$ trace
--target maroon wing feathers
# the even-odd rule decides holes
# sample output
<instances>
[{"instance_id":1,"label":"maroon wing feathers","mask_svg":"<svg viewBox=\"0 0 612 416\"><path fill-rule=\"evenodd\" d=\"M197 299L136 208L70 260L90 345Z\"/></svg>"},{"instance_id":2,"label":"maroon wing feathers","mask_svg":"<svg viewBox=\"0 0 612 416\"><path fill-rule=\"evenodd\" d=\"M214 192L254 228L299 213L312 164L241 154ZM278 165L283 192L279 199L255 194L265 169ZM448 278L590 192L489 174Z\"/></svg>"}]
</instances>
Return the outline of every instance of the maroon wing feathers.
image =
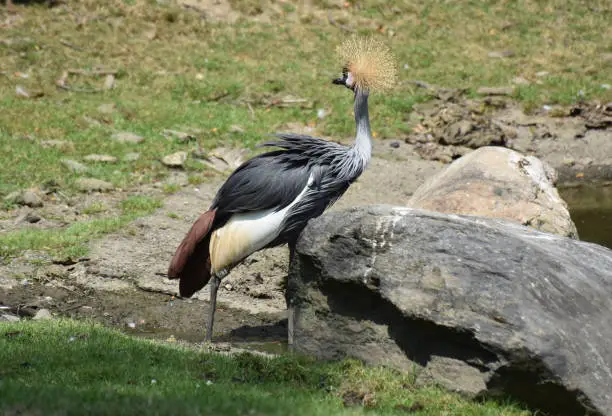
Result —
<instances>
[{"instance_id":1,"label":"maroon wing feathers","mask_svg":"<svg viewBox=\"0 0 612 416\"><path fill-rule=\"evenodd\" d=\"M209 246L216 210L217 209L213 209L202 214L193 225L177 249L168 269L168 277L171 279L180 279L179 286L179 292L182 297L190 297L196 292L203 288L208 282L211 276L211 270L209 254Z\"/></svg>"}]
</instances>

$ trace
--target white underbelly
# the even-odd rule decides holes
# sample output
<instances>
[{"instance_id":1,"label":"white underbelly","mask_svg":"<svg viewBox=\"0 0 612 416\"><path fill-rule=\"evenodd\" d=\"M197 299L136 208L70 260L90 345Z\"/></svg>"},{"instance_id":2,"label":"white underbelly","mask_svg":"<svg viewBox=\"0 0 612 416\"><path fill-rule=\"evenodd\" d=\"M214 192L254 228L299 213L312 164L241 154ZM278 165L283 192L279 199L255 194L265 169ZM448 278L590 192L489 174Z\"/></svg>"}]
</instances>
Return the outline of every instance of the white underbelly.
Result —
<instances>
[{"instance_id":1,"label":"white underbelly","mask_svg":"<svg viewBox=\"0 0 612 416\"><path fill-rule=\"evenodd\" d=\"M281 210L270 209L263 211L251 212L232 215L224 226L214 231L211 237L210 247L211 271L221 276L227 274L231 268L250 255L266 246L279 236L283 222L292 207L296 205L305 195L312 181L312 176L306 186L300 193L293 202Z\"/></svg>"}]
</instances>

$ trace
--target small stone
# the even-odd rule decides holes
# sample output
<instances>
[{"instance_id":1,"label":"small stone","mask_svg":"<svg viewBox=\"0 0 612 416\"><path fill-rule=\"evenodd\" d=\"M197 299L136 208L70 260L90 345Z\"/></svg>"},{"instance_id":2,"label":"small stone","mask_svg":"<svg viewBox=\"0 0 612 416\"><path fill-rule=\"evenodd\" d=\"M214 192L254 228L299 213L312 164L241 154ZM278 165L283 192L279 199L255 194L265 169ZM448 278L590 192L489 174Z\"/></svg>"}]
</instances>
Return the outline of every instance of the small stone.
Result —
<instances>
[{"instance_id":1,"label":"small stone","mask_svg":"<svg viewBox=\"0 0 612 416\"><path fill-rule=\"evenodd\" d=\"M43 148L53 148L57 149L61 151L70 151L74 150L74 145L73 143L69 141L59 140L44 140L46 141L41 141L40 144Z\"/></svg>"},{"instance_id":2,"label":"small stone","mask_svg":"<svg viewBox=\"0 0 612 416\"><path fill-rule=\"evenodd\" d=\"M4 197L4 201L8 202L9 203L17 203L16 200L20 197L21 193L21 191L14 191Z\"/></svg>"},{"instance_id":3,"label":"small stone","mask_svg":"<svg viewBox=\"0 0 612 416\"><path fill-rule=\"evenodd\" d=\"M130 153L126 153L123 157L123 161L129 162L138 160L140 157L140 153L134 152L128 152Z\"/></svg>"},{"instance_id":4,"label":"small stone","mask_svg":"<svg viewBox=\"0 0 612 416\"><path fill-rule=\"evenodd\" d=\"M109 114L113 113L116 109L116 105L113 103L104 103L106 104L101 104L97 109L99 113L105 114Z\"/></svg>"},{"instance_id":5,"label":"small stone","mask_svg":"<svg viewBox=\"0 0 612 416\"><path fill-rule=\"evenodd\" d=\"M115 84L115 78L113 74L108 74L105 79L104 84L104 89L109 90L114 88Z\"/></svg>"},{"instance_id":6,"label":"small stone","mask_svg":"<svg viewBox=\"0 0 612 416\"><path fill-rule=\"evenodd\" d=\"M570 167L575 165L576 163L575 159L571 158L564 158L563 163L566 166Z\"/></svg>"},{"instance_id":7,"label":"small stone","mask_svg":"<svg viewBox=\"0 0 612 416\"><path fill-rule=\"evenodd\" d=\"M36 312L36 313L32 319L35 320L49 320L53 319L53 317L51 313L48 309L41 309Z\"/></svg>"},{"instance_id":8,"label":"small stone","mask_svg":"<svg viewBox=\"0 0 612 416\"><path fill-rule=\"evenodd\" d=\"M174 168L182 167L187 159L187 152L183 151L181 151L168 155L162 158L162 163L166 166Z\"/></svg>"},{"instance_id":9,"label":"small stone","mask_svg":"<svg viewBox=\"0 0 612 416\"><path fill-rule=\"evenodd\" d=\"M238 125L231 125L229 131L232 133L245 133L245 129Z\"/></svg>"},{"instance_id":10,"label":"small stone","mask_svg":"<svg viewBox=\"0 0 612 416\"><path fill-rule=\"evenodd\" d=\"M88 167L76 161L69 159L63 159L62 158L61 163L65 166L71 171L75 173L84 173L88 171Z\"/></svg>"},{"instance_id":11,"label":"small stone","mask_svg":"<svg viewBox=\"0 0 612 416\"><path fill-rule=\"evenodd\" d=\"M90 126L101 126L101 123L97 120L91 117L84 115L83 117L83 121L84 121Z\"/></svg>"},{"instance_id":12,"label":"small stone","mask_svg":"<svg viewBox=\"0 0 612 416\"><path fill-rule=\"evenodd\" d=\"M602 84L601 83L600 88L607 90L608 90L612 89L612 85L608 84Z\"/></svg>"},{"instance_id":13,"label":"small stone","mask_svg":"<svg viewBox=\"0 0 612 416\"><path fill-rule=\"evenodd\" d=\"M396 141L394 141L390 143L390 147L393 148L399 148L400 146L400 142Z\"/></svg>"},{"instance_id":14,"label":"small stone","mask_svg":"<svg viewBox=\"0 0 612 416\"><path fill-rule=\"evenodd\" d=\"M18 85L15 87L15 91L16 95L21 97L28 98L30 97L30 93L22 86Z\"/></svg>"},{"instance_id":15,"label":"small stone","mask_svg":"<svg viewBox=\"0 0 612 416\"><path fill-rule=\"evenodd\" d=\"M28 212L25 216L23 220L26 222L31 223L38 223L42 218L38 215L37 214L32 212Z\"/></svg>"},{"instance_id":16,"label":"small stone","mask_svg":"<svg viewBox=\"0 0 612 416\"><path fill-rule=\"evenodd\" d=\"M20 321L20 317L12 314L4 313L0 313L0 322L16 322Z\"/></svg>"},{"instance_id":17,"label":"small stone","mask_svg":"<svg viewBox=\"0 0 612 416\"><path fill-rule=\"evenodd\" d=\"M113 156L101 154L92 154L85 156L85 160L93 162L109 163L113 163L117 162L117 158Z\"/></svg>"},{"instance_id":18,"label":"small stone","mask_svg":"<svg viewBox=\"0 0 612 416\"><path fill-rule=\"evenodd\" d=\"M180 142L185 142L193 140L197 138L192 134L175 130L165 129L162 133L163 136L169 139L175 139Z\"/></svg>"},{"instance_id":19,"label":"small stone","mask_svg":"<svg viewBox=\"0 0 612 416\"><path fill-rule=\"evenodd\" d=\"M326 117L327 113L325 109L322 108L317 110L317 117L321 120L322 120Z\"/></svg>"},{"instance_id":20,"label":"small stone","mask_svg":"<svg viewBox=\"0 0 612 416\"><path fill-rule=\"evenodd\" d=\"M43 206L43 202L40 196L36 193L30 190L24 190L15 200L15 202L20 205L28 206L34 208L41 207Z\"/></svg>"},{"instance_id":21,"label":"small stone","mask_svg":"<svg viewBox=\"0 0 612 416\"><path fill-rule=\"evenodd\" d=\"M505 50L501 51L493 51L488 53L489 58L495 58L499 59L502 58L506 58L514 56L514 52L511 50Z\"/></svg>"},{"instance_id":22,"label":"small stone","mask_svg":"<svg viewBox=\"0 0 612 416\"><path fill-rule=\"evenodd\" d=\"M233 286L231 284L227 283L228 284L225 284L224 288L228 291L229 291L233 290Z\"/></svg>"},{"instance_id":23,"label":"small stone","mask_svg":"<svg viewBox=\"0 0 612 416\"><path fill-rule=\"evenodd\" d=\"M89 192L100 191L102 192L111 190L115 188L111 183L101 180L93 178L80 178L76 180L76 186L80 191L85 192Z\"/></svg>"},{"instance_id":24,"label":"small stone","mask_svg":"<svg viewBox=\"0 0 612 416\"><path fill-rule=\"evenodd\" d=\"M514 87L482 87L478 88L477 93L482 95L499 96L510 96L514 94Z\"/></svg>"},{"instance_id":25,"label":"small stone","mask_svg":"<svg viewBox=\"0 0 612 416\"><path fill-rule=\"evenodd\" d=\"M528 80L522 77L515 77L514 79L513 77L512 83L516 85L529 85L530 83Z\"/></svg>"},{"instance_id":26,"label":"small stone","mask_svg":"<svg viewBox=\"0 0 612 416\"><path fill-rule=\"evenodd\" d=\"M141 143L144 139L143 137L131 132L118 132L120 133L116 133L111 136L112 139L122 143L127 143L136 144Z\"/></svg>"}]
</instances>

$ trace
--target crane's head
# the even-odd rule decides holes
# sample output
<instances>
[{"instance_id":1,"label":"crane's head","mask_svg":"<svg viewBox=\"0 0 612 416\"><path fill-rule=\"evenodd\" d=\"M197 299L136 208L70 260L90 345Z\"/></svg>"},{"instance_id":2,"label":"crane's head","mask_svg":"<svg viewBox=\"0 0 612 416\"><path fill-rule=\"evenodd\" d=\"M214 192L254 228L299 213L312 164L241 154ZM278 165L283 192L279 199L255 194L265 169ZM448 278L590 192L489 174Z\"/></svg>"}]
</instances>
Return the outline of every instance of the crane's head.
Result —
<instances>
[{"instance_id":1,"label":"crane's head","mask_svg":"<svg viewBox=\"0 0 612 416\"><path fill-rule=\"evenodd\" d=\"M397 74L396 63L394 58L388 47L382 43L372 38L353 37L346 40L337 50L343 66L342 76L340 78L333 80L333 84L343 85L356 92L357 90L380 91L391 89L395 85Z\"/></svg>"}]
</instances>

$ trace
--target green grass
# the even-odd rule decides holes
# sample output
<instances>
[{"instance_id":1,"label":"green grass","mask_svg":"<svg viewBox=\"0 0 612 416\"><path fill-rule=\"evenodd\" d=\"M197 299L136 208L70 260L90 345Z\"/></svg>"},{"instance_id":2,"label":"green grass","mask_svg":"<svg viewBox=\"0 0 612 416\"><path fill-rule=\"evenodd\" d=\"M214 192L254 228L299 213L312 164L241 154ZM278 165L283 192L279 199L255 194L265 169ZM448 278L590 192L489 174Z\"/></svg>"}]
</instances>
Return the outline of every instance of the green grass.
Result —
<instances>
[{"instance_id":1,"label":"green grass","mask_svg":"<svg viewBox=\"0 0 612 416\"><path fill-rule=\"evenodd\" d=\"M350 94L341 88L332 88L329 81L340 69L332 51L348 33L327 22L327 9L338 14L337 22L386 41L397 56L401 81L390 95L373 97L371 114L377 137L401 137L409 130L408 115L414 103L428 99L427 92L416 88L408 81L418 79L440 86L466 88L473 93L479 86L504 86L520 75L532 83L517 89L516 98L532 109L543 103L570 104L577 101L582 90L585 99L612 100L612 91L600 87L612 80L611 7L607 0L454 1L364 0L339 10L338 2L318 1L307 7L302 2L230 1L243 16L235 24L205 21L196 11L147 0L97 2L90 0L48 8L43 5L20 8L19 17L2 29L0 51L0 127L0 195L55 179L69 193L77 176L58 163L64 157L80 160L89 153L104 153L120 158L117 164L91 164L88 174L123 187L164 178L168 171L158 160L170 152L227 145L252 146L262 140L263 135L281 128L287 122L311 123L322 134L341 138L353 134ZM99 66L119 70L115 88L98 93L68 92L54 86L65 69L90 69ZM198 129L195 142L183 143L162 137L163 129ZM71 74L68 85L84 88L101 87L105 78ZM145 136L145 142L138 145L117 143L109 138L114 131L129 131ZM305 107L269 107L270 100L288 95L307 99ZM74 145L66 150L41 148L41 140L66 140ZM14 93L17 85L45 94L39 98L20 98ZM185 168L192 177L201 176L204 166L189 162ZM512 58L490 59L488 52L512 50ZM142 153L136 162L120 161L124 153L133 151ZM251 18L267 12L272 23L258 23ZM97 111L101 104L115 104L115 110L109 114ZM317 120L317 108L326 108L330 114L323 120ZM233 133L231 125L241 125L245 133ZM4 8L0 8L0 22L9 17ZM550 72L545 78L535 76L540 71ZM97 119L99 126L85 120Z\"/></svg>"},{"instance_id":2,"label":"green grass","mask_svg":"<svg viewBox=\"0 0 612 416\"><path fill-rule=\"evenodd\" d=\"M86 242L107 233L118 231L135 218L149 214L162 205L160 200L142 196L133 196L121 201L120 206L122 211L121 215L108 218L103 218L86 221L75 222L65 228L49 229L40 230L27 228L11 232L0 234L0 259L15 256L26 250L47 251L56 256L63 259L77 259L87 254Z\"/></svg>"},{"instance_id":3,"label":"green grass","mask_svg":"<svg viewBox=\"0 0 612 416\"><path fill-rule=\"evenodd\" d=\"M290 355L270 359L244 354L231 357L133 338L97 325L61 320L48 322L27 322L2 324L0 331L0 414L91 415L127 415L140 414L163 415L350 415L370 414L381 415L406 414L406 408L422 409L411 413L418 416L447 414L472 416L481 415L500 416L529 415L517 407L490 402L480 403L470 402L434 387L416 388L410 375L403 375L384 368L367 368L354 360L330 364ZM342 400L350 392L367 395L366 405L344 407Z\"/></svg>"}]
</instances>

